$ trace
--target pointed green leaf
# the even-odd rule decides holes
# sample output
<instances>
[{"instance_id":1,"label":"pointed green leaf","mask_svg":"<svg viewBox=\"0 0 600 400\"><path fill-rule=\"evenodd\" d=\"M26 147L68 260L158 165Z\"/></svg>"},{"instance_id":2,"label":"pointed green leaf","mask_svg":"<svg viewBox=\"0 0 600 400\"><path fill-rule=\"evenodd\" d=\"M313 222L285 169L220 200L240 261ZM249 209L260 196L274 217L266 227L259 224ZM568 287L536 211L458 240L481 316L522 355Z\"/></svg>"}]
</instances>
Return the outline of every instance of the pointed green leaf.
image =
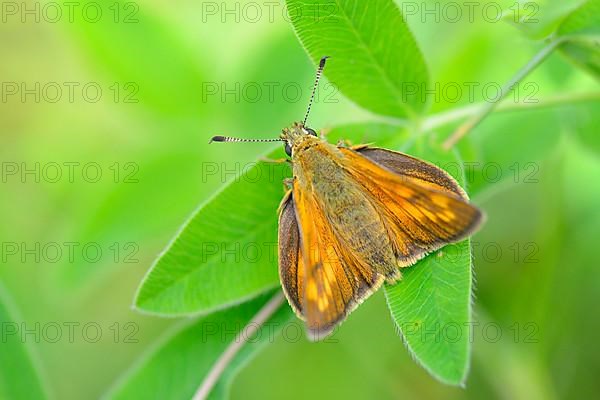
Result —
<instances>
[{"instance_id":1,"label":"pointed green leaf","mask_svg":"<svg viewBox=\"0 0 600 400\"><path fill-rule=\"evenodd\" d=\"M392 316L409 350L416 360L436 378L448 384L459 385L463 383L467 375L470 359L470 344L468 340L468 329L470 320L471 272L470 245L468 240L456 244L449 245L427 257L413 266L403 271L403 279L395 285L386 285L385 293Z\"/></svg>"},{"instance_id":2,"label":"pointed green leaf","mask_svg":"<svg viewBox=\"0 0 600 400\"><path fill-rule=\"evenodd\" d=\"M163 340L161 344L150 352L104 396L110 399L143 399L154 398L179 400L188 399L192 397L220 356L233 341L238 333L244 329L252 318L271 297L271 295L263 295L252 301L227 310L212 314L186 326ZM229 384L241 368L248 363L251 357L273 340L279 331L293 316L288 304L284 302L256 334L247 336L247 341L226 368L211 392L209 398L214 399L223 399L228 397Z\"/></svg>"},{"instance_id":3,"label":"pointed green leaf","mask_svg":"<svg viewBox=\"0 0 600 400\"><path fill-rule=\"evenodd\" d=\"M421 95L428 81L428 74L424 59L397 5L391 0L287 0L288 12L296 33L312 59L316 62L323 56L331 56L325 72L330 81L334 84L349 98L366 109L379 114L398 117L414 117L425 109L425 104Z\"/></svg>"},{"instance_id":4,"label":"pointed green leaf","mask_svg":"<svg viewBox=\"0 0 600 400\"><path fill-rule=\"evenodd\" d=\"M277 268L277 209L284 193L282 180L291 175L287 164L266 163L262 161L243 166L241 175L234 179L198 209L150 270L138 291L134 304L138 309L152 313L176 315L208 312L238 303L276 286L279 282ZM232 173L233 165L215 163L211 167L217 174ZM281 157L281 150L276 150L270 156Z\"/></svg>"},{"instance_id":5,"label":"pointed green leaf","mask_svg":"<svg viewBox=\"0 0 600 400\"><path fill-rule=\"evenodd\" d=\"M560 47L561 52L566 55L575 62L576 65L587 71L595 77L600 79L600 41L593 42L588 41L575 42L571 41L564 44Z\"/></svg>"},{"instance_id":6,"label":"pointed green leaf","mask_svg":"<svg viewBox=\"0 0 600 400\"><path fill-rule=\"evenodd\" d=\"M588 0L575 10L563 21L558 30L558 34L562 36L569 35L585 35L596 36L600 35L600 0Z\"/></svg>"},{"instance_id":7,"label":"pointed green leaf","mask_svg":"<svg viewBox=\"0 0 600 400\"><path fill-rule=\"evenodd\" d=\"M403 278L397 284L385 286L385 293L392 317L410 352L419 363L436 378L448 384L459 385L463 383L468 371L470 359L470 346L468 329L471 318L471 291L472 287L470 242L468 239L456 244L448 245L424 258L415 265L402 270ZM418 143L407 153L425 158L441 167L446 167L449 173L456 175L460 174L462 162L456 154L446 153L430 148L422 143ZM461 184L465 182L460 176L455 176Z\"/></svg>"},{"instance_id":8,"label":"pointed green leaf","mask_svg":"<svg viewBox=\"0 0 600 400\"><path fill-rule=\"evenodd\" d=\"M568 16L563 22L558 30L558 35L565 37L569 37L569 41L560 46L560 50L578 65L589 72L595 77L600 79L600 0L589 0Z\"/></svg>"},{"instance_id":9,"label":"pointed green leaf","mask_svg":"<svg viewBox=\"0 0 600 400\"><path fill-rule=\"evenodd\" d=\"M560 1L550 0L519 0L518 2L512 3L503 11L503 21L515 26L527 35L533 39L541 39L549 35L554 32L567 15L581 5L586 0L564 0Z\"/></svg>"}]
</instances>

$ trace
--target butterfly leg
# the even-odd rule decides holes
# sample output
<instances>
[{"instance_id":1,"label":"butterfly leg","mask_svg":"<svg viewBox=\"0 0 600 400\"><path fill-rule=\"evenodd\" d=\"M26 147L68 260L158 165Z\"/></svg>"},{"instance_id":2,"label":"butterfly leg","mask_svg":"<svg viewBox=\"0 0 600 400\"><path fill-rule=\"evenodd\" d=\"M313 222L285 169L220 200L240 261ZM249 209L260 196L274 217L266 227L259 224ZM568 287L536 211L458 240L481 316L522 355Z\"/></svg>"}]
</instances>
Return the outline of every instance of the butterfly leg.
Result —
<instances>
[{"instance_id":1,"label":"butterfly leg","mask_svg":"<svg viewBox=\"0 0 600 400\"><path fill-rule=\"evenodd\" d=\"M392 284L392 285L398 282L402 279L402 275L400 271L399 266L398 269L395 270L393 274L390 274L386 275L385 279L387 284Z\"/></svg>"},{"instance_id":2,"label":"butterfly leg","mask_svg":"<svg viewBox=\"0 0 600 400\"><path fill-rule=\"evenodd\" d=\"M351 150L358 151L366 148L369 147L369 144L358 144L360 145L356 145L350 146L350 148Z\"/></svg>"},{"instance_id":3,"label":"butterfly leg","mask_svg":"<svg viewBox=\"0 0 600 400\"><path fill-rule=\"evenodd\" d=\"M286 190L288 189L292 189L294 182L294 178L285 178L283 181L284 187L285 185Z\"/></svg>"},{"instance_id":4,"label":"butterfly leg","mask_svg":"<svg viewBox=\"0 0 600 400\"><path fill-rule=\"evenodd\" d=\"M348 140L341 140L337 142L337 147L339 147L346 148L351 150L358 151L366 148L370 145L364 144L354 145Z\"/></svg>"}]
</instances>

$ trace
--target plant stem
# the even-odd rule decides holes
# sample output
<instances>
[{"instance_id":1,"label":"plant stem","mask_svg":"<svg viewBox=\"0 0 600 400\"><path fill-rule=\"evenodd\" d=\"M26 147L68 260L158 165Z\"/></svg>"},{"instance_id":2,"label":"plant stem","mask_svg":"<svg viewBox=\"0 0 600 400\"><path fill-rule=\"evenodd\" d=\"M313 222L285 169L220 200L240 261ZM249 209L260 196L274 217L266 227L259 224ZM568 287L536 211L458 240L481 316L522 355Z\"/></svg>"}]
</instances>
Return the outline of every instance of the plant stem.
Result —
<instances>
[{"instance_id":1,"label":"plant stem","mask_svg":"<svg viewBox=\"0 0 600 400\"><path fill-rule=\"evenodd\" d=\"M563 40L559 38L552 41L544 47L523 67L514 75L512 79L503 86L499 95L493 102L486 103L477 113L456 129L452 135L443 143L443 147L447 150L457 143L458 141L481 122L487 115L495 109L498 104L513 88L517 84L544 61L555 49Z\"/></svg>"},{"instance_id":2,"label":"plant stem","mask_svg":"<svg viewBox=\"0 0 600 400\"><path fill-rule=\"evenodd\" d=\"M225 370L245 343L247 338L250 337L260 329L263 325L277 310L284 302L284 296L282 292L278 292L268 301L248 323L243 329L239 331L235 338L217 360L194 395L193 400L202 400L206 399Z\"/></svg>"},{"instance_id":3,"label":"plant stem","mask_svg":"<svg viewBox=\"0 0 600 400\"><path fill-rule=\"evenodd\" d=\"M499 112L522 111L541 108L551 107L580 102L600 101L600 92L583 92L581 93L572 93L550 96L537 102L519 103L503 103L498 105L495 111ZM422 128L423 132L427 132L438 127L472 116L480 111L485 107L486 103L479 103L432 115L425 120Z\"/></svg>"}]
</instances>

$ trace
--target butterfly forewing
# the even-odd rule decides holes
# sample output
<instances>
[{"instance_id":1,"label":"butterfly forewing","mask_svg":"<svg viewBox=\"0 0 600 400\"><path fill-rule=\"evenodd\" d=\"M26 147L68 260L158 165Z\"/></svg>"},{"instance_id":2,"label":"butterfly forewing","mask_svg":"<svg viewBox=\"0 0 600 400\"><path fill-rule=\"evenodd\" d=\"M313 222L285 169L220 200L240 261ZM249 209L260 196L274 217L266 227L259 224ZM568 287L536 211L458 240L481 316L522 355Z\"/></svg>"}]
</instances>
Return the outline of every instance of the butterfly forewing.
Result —
<instances>
[{"instance_id":1,"label":"butterfly forewing","mask_svg":"<svg viewBox=\"0 0 600 400\"><path fill-rule=\"evenodd\" d=\"M385 152L387 159L385 163L380 160L388 168L384 168L376 162L350 149L340 149L344 154L348 171L372 196L372 201L376 202L390 233L391 238L395 245L400 266L408 266L426 254L441 247L446 244L463 239L473 232L481 221L481 211L467 202L466 195L449 175L433 165L421 162L427 166L434 169L435 173L423 175L427 168L421 168L392 171L396 166L410 164L420 161L402 154L378 149L380 153ZM393 163L394 156L398 161Z\"/></svg>"},{"instance_id":2,"label":"butterfly forewing","mask_svg":"<svg viewBox=\"0 0 600 400\"><path fill-rule=\"evenodd\" d=\"M453 192L466 199L467 197L465 192L451 176L444 170L432 164L403 153L375 147L363 147L358 149L358 153L394 173L400 176L412 177L424 184L430 184L432 189Z\"/></svg>"}]
</instances>

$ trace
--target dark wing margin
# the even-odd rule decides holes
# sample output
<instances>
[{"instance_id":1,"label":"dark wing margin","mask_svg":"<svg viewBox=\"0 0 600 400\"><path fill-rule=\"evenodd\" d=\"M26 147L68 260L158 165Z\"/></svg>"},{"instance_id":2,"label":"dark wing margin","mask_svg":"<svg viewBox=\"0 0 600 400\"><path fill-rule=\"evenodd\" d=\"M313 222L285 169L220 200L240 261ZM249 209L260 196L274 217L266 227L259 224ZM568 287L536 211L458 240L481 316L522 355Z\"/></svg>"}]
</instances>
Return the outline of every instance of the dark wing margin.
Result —
<instances>
[{"instance_id":1,"label":"dark wing margin","mask_svg":"<svg viewBox=\"0 0 600 400\"><path fill-rule=\"evenodd\" d=\"M291 190L286 193L281 203L280 208L278 235L278 249L279 271L280 280L285 294L289 304L299 317L303 318L300 300L298 280L298 264L300 260L300 240L299 229L296 217L292 192Z\"/></svg>"},{"instance_id":2,"label":"dark wing margin","mask_svg":"<svg viewBox=\"0 0 600 400\"><path fill-rule=\"evenodd\" d=\"M406 154L376 147L366 147L355 150L360 154L398 175L416 178L422 181L426 181L437 187L436 189L444 191L449 191L459 195L464 199L468 199L467 195L452 176L442 169L428 162L416 158Z\"/></svg>"}]
</instances>

